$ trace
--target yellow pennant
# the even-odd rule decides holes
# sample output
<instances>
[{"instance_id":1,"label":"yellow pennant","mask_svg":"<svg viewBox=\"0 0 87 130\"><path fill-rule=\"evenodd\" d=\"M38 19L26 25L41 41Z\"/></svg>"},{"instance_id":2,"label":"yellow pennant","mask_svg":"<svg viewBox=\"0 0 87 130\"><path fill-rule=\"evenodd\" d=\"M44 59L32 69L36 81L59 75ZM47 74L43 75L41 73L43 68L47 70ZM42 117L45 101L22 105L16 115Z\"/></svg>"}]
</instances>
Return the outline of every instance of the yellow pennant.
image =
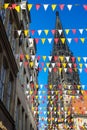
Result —
<instances>
[{"instance_id":1,"label":"yellow pennant","mask_svg":"<svg viewBox=\"0 0 87 130\"><path fill-rule=\"evenodd\" d=\"M59 68L59 72L61 73L62 69L63 68Z\"/></svg>"},{"instance_id":2,"label":"yellow pennant","mask_svg":"<svg viewBox=\"0 0 87 130\"><path fill-rule=\"evenodd\" d=\"M63 61L64 60L64 56L59 56L60 60Z\"/></svg>"},{"instance_id":3,"label":"yellow pennant","mask_svg":"<svg viewBox=\"0 0 87 130\"><path fill-rule=\"evenodd\" d=\"M77 58L80 63L81 58L82 57L77 57Z\"/></svg>"},{"instance_id":4,"label":"yellow pennant","mask_svg":"<svg viewBox=\"0 0 87 130\"><path fill-rule=\"evenodd\" d=\"M83 64L79 63L81 64L79 64L80 68L82 68Z\"/></svg>"},{"instance_id":5,"label":"yellow pennant","mask_svg":"<svg viewBox=\"0 0 87 130\"><path fill-rule=\"evenodd\" d=\"M63 67L66 68L66 63L63 63Z\"/></svg>"},{"instance_id":6,"label":"yellow pennant","mask_svg":"<svg viewBox=\"0 0 87 130\"><path fill-rule=\"evenodd\" d=\"M53 11L55 10L57 5L56 4L52 4L51 6Z\"/></svg>"},{"instance_id":7,"label":"yellow pennant","mask_svg":"<svg viewBox=\"0 0 87 130\"><path fill-rule=\"evenodd\" d=\"M32 62L30 62L30 67L33 67L34 63Z\"/></svg>"},{"instance_id":8,"label":"yellow pennant","mask_svg":"<svg viewBox=\"0 0 87 130\"><path fill-rule=\"evenodd\" d=\"M30 11L32 7L32 4L28 4L28 10Z\"/></svg>"},{"instance_id":9,"label":"yellow pennant","mask_svg":"<svg viewBox=\"0 0 87 130\"><path fill-rule=\"evenodd\" d=\"M38 88L38 84L36 84L36 88Z\"/></svg>"},{"instance_id":10,"label":"yellow pennant","mask_svg":"<svg viewBox=\"0 0 87 130\"><path fill-rule=\"evenodd\" d=\"M17 12L20 12L20 6L16 6L15 9Z\"/></svg>"},{"instance_id":11,"label":"yellow pennant","mask_svg":"<svg viewBox=\"0 0 87 130\"><path fill-rule=\"evenodd\" d=\"M66 34L68 35L68 34L70 30L69 29L65 29Z\"/></svg>"},{"instance_id":12,"label":"yellow pennant","mask_svg":"<svg viewBox=\"0 0 87 130\"><path fill-rule=\"evenodd\" d=\"M84 43L85 42L85 38L80 38L81 42Z\"/></svg>"},{"instance_id":13,"label":"yellow pennant","mask_svg":"<svg viewBox=\"0 0 87 130\"><path fill-rule=\"evenodd\" d=\"M80 89L80 85L77 85L78 89Z\"/></svg>"},{"instance_id":14,"label":"yellow pennant","mask_svg":"<svg viewBox=\"0 0 87 130\"><path fill-rule=\"evenodd\" d=\"M44 45L46 38L42 38L41 40Z\"/></svg>"},{"instance_id":15,"label":"yellow pennant","mask_svg":"<svg viewBox=\"0 0 87 130\"><path fill-rule=\"evenodd\" d=\"M43 60L45 61L46 60L46 56L43 56Z\"/></svg>"},{"instance_id":16,"label":"yellow pennant","mask_svg":"<svg viewBox=\"0 0 87 130\"><path fill-rule=\"evenodd\" d=\"M45 68L47 67L44 67L44 71L45 73L47 69Z\"/></svg>"},{"instance_id":17,"label":"yellow pennant","mask_svg":"<svg viewBox=\"0 0 87 130\"><path fill-rule=\"evenodd\" d=\"M27 53L25 56L28 61L29 59L29 55Z\"/></svg>"},{"instance_id":18,"label":"yellow pennant","mask_svg":"<svg viewBox=\"0 0 87 130\"><path fill-rule=\"evenodd\" d=\"M52 89L52 85L49 85L49 88Z\"/></svg>"},{"instance_id":19,"label":"yellow pennant","mask_svg":"<svg viewBox=\"0 0 87 130\"><path fill-rule=\"evenodd\" d=\"M9 3L5 3L4 6L5 9L7 9L9 5Z\"/></svg>"},{"instance_id":20,"label":"yellow pennant","mask_svg":"<svg viewBox=\"0 0 87 130\"><path fill-rule=\"evenodd\" d=\"M26 36L28 36L28 32L30 32L28 30L24 30L25 37Z\"/></svg>"},{"instance_id":21,"label":"yellow pennant","mask_svg":"<svg viewBox=\"0 0 87 130\"><path fill-rule=\"evenodd\" d=\"M48 35L49 30L44 30L45 34Z\"/></svg>"},{"instance_id":22,"label":"yellow pennant","mask_svg":"<svg viewBox=\"0 0 87 130\"><path fill-rule=\"evenodd\" d=\"M50 96L48 96L48 99L50 99Z\"/></svg>"},{"instance_id":23,"label":"yellow pennant","mask_svg":"<svg viewBox=\"0 0 87 130\"><path fill-rule=\"evenodd\" d=\"M30 95L33 94L33 91L30 91Z\"/></svg>"},{"instance_id":24,"label":"yellow pennant","mask_svg":"<svg viewBox=\"0 0 87 130\"><path fill-rule=\"evenodd\" d=\"M65 38L60 38L62 42L63 45L65 42Z\"/></svg>"},{"instance_id":25,"label":"yellow pennant","mask_svg":"<svg viewBox=\"0 0 87 130\"><path fill-rule=\"evenodd\" d=\"M38 96L34 96L36 97L37 100L38 98Z\"/></svg>"},{"instance_id":26,"label":"yellow pennant","mask_svg":"<svg viewBox=\"0 0 87 130\"><path fill-rule=\"evenodd\" d=\"M50 63L46 63L46 66L49 67Z\"/></svg>"}]
</instances>

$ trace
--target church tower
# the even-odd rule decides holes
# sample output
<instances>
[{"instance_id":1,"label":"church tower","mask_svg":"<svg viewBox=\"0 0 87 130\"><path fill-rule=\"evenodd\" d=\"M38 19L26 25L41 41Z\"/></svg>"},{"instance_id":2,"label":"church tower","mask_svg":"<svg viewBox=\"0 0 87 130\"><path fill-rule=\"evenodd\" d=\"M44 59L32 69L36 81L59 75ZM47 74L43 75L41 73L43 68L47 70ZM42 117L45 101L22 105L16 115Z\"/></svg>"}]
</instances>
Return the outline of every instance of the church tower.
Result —
<instances>
[{"instance_id":1,"label":"church tower","mask_svg":"<svg viewBox=\"0 0 87 130\"><path fill-rule=\"evenodd\" d=\"M55 31L53 48L52 53L52 60L51 60L49 68L51 68L51 71L49 71L48 78L48 103L47 107L48 123L48 130L72 130L70 129L74 130L73 127L73 122L72 105L72 97L74 100L75 96L77 99L81 93L80 82L79 77L78 70L76 66L76 62L75 58L69 48L67 44L66 38L65 38L63 29L60 21L59 14L60 13L56 12L56 27Z\"/></svg>"}]
</instances>

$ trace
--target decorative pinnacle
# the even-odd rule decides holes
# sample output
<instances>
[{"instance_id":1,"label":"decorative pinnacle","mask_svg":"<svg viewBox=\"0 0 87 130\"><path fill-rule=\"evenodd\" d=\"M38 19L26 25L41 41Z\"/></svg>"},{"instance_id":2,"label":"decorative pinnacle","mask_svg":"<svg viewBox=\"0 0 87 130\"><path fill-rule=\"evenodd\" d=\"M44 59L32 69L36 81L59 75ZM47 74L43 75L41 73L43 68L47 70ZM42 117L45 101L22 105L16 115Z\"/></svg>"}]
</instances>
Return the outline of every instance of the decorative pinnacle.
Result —
<instances>
[{"instance_id":1,"label":"decorative pinnacle","mask_svg":"<svg viewBox=\"0 0 87 130\"><path fill-rule=\"evenodd\" d=\"M60 12L56 11L56 16L59 16L59 13Z\"/></svg>"}]
</instances>

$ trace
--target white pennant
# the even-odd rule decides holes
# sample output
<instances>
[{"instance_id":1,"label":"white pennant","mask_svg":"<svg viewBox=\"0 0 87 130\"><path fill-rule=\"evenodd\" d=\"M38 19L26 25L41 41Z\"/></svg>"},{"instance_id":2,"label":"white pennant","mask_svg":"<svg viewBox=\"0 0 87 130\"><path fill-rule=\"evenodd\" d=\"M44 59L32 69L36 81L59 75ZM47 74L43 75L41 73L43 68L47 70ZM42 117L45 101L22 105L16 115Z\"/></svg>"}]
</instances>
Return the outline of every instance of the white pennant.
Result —
<instances>
[{"instance_id":1,"label":"white pennant","mask_svg":"<svg viewBox=\"0 0 87 130\"><path fill-rule=\"evenodd\" d=\"M80 34L84 33L83 32L83 29L79 29Z\"/></svg>"},{"instance_id":2,"label":"white pennant","mask_svg":"<svg viewBox=\"0 0 87 130\"><path fill-rule=\"evenodd\" d=\"M71 43L72 39L73 38L67 38L68 42Z\"/></svg>"},{"instance_id":3,"label":"white pennant","mask_svg":"<svg viewBox=\"0 0 87 130\"><path fill-rule=\"evenodd\" d=\"M41 84L40 87L41 89L43 86L43 84Z\"/></svg>"},{"instance_id":4,"label":"white pennant","mask_svg":"<svg viewBox=\"0 0 87 130\"><path fill-rule=\"evenodd\" d=\"M84 63L85 61L86 63L87 57L83 57Z\"/></svg>"},{"instance_id":5,"label":"white pennant","mask_svg":"<svg viewBox=\"0 0 87 130\"><path fill-rule=\"evenodd\" d=\"M50 4L43 4L44 10L46 11L49 5Z\"/></svg>"},{"instance_id":6,"label":"white pennant","mask_svg":"<svg viewBox=\"0 0 87 130\"><path fill-rule=\"evenodd\" d=\"M80 73L82 72L82 69L79 69Z\"/></svg>"},{"instance_id":7,"label":"white pennant","mask_svg":"<svg viewBox=\"0 0 87 130\"><path fill-rule=\"evenodd\" d=\"M26 10L26 2L24 1L22 2L21 2L20 6L22 10Z\"/></svg>"},{"instance_id":8,"label":"white pennant","mask_svg":"<svg viewBox=\"0 0 87 130\"><path fill-rule=\"evenodd\" d=\"M17 31L19 36L21 35L22 30L19 30Z\"/></svg>"},{"instance_id":9,"label":"white pennant","mask_svg":"<svg viewBox=\"0 0 87 130\"><path fill-rule=\"evenodd\" d=\"M35 55L30 56L32 57L32 60L35 60Z\"/></svg>"},{"instance_id":10,"label":"white pennant","mask_svg":"<svg viewBox=\"0 0 87 130\"><path fill-rule=\"evenodd\" d=\"M54 68L55 64L56 63L51 63L53 68Z\"/></svg>"},{"instance_id":11,"label":"white pennant","mask_svg":"<svg viewBox=\"0 0 87 130\"><path fill-rule=\"evenodd\" d=\"M51 43L52 42L52 38L48 38L48 42Z\"/></svg>"},{"instance_id":12,"label":"white pennant","mask_svg":"<svg viewBox=\"0 0 87 130\"><path fill-rule=\"evenodd\" d=\"M43 96L39 96L40 100L42 97Z\"/></svg>"},{"instance_id":13,"label":"white pennant","mask_svg":"<svg viewBox=\"0 0 87 130\"><path fill-rule=\"evenodd\" d=\"M41 35L42 31L43 30L38 30L38 35Z\"/></svg>"},{"instance_id":14,"label":"white pennant","mask_svg":"<svg viewBox=\"0 0 87 130\"><path fill-rule=\"evenodd\" d=\"M48 68L49 70L50 73L52 70L52 68Z\"/></svg>"},{"instance_id":15,"label":"white pennant","mask_svg":"<svg viewBox=\"0 0 87 130\"><path fill-rule=\"evenodd\" d=\"M86 88L85 87L85 85L82 85L82 89Z\"/></svg>"},{"instance_id":16,"label":"white pennant","mask_svg":"<svg viewBox=\"0 0 87 130\"><path fill-rule=\"evenodd\" d=\"M63 29L59 29L58 31L61 36L62 30Z\"/></svg>"},{"instance_id":17,"label":"white pennant","mask_svg":"<svg viewBox=\"0 0 87 130\"><path fill-rule=\"evenodd\" d=\"M85 65L87 69L87 62Z\"/></svg>"},{"instance_id":18,"label":"white pennant","mask_svg":"<svg viewBox=\"0 0 87 130\"><path fill-rule=\"evenodd\" d=\"M22 62L20 62L20 68L22 66Z\"/></svg>"},{"instance_id":19,"label":"white pennant","mask_svg":"<svg viewBox=\"0 0 87 130\"><path fill-rule=\"evenodd\" d=\"M67 68L64 68L64 71L67 72Z\"/></svg>"},{"instance_id":20,"label":"white pennant","mask_svg":"<svg viewBox=\"0 0 87 130\"><path fill-rule=\"evenodd\" d=\"M72 5L67 5L68 10L70 11L72 9Z\"/></svg>"},{"instance_id":21,"label":"white pennant","mask_svg":"<svg viewBox=\"0 0 87 130\"><path fill-rule=\"evenodd\" d=\"M69 67L71 68L72 67L72 63L68 63Z\"/></svg>"},{"instance_id":22,"label":"white pennant","mask_svg":"<svg viewBox=\"0 0 87 130\"><path fill-rule=\"evenodd\" d=\"M41 91L39 91L39 94L41 94Z\"/></svg>"},{"instance_id":23,"label":"white pennant","mask_svg":"<svg viewBox=\"0 0 87 130\"><path fill-rule=\"evenodd\" d=\"M48 56L49 60L50 62L52 58L52 56Z\"/></svg>"},{"instance_id":24,"label":"white pennant","mask_svg":"<svg viewBox=\"0 0 87 130\"><path fill-rule=\"evenodd\" d=\"M67 56L66 57L67 62L69 62L69 58L71 57Z\"/></svg>"}]
</instances>

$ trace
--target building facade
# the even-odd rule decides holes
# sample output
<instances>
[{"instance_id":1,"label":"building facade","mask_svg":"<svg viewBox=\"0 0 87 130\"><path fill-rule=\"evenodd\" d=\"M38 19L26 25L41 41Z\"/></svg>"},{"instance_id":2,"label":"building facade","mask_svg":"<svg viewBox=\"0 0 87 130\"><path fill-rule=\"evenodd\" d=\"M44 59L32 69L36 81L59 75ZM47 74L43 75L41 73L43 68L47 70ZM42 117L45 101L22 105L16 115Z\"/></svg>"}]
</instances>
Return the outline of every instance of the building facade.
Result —
<instances>
[{"instance_id":1,"label":"building facade","mask_svg":"<svg viewBox=\"0 0 87 130\"><path fill-rule=\"evenodd\" d=\"M32 89L32 92L36 90L36 96L37 94L38 88L36 87L37 85L37 77L38 73L37 68L38 67L37 60L35 56L36 50L34 39L32 41L32 47L31 45L29 33L29 25L31 20L30 19L30 14L28 10L26 1L16 0L10 0L8 6L6 6L6 3L8 3L8 0L1 0L0 3L0 53L0 59L1 57L0 64L0 129L9 130L33 130L37 130L36 122L35 117L37 117L37 112L35 116L32 110L32 105L34 105L38 107L38 103L36 101L32 103L30 101L30 89ZM33 65L31 68L31 62L33 56ZM34 82L33 88L31 88L31 83Z\"/></svg>"},{"instance_id":2,"label":"building facade","mask_svg":"<svg viewBox=\"0 0 87 130\"><path fill-rule=\"evenodd\" d=\"M48 130L77 130L77 128L74 128L75 120L73 119L76 119L74 115L76 115L75 114L72 108L73 108L72 105L73 105L72 102L74 98L75 100L81 97L82 97L80 81L79 77L78 70L76 67L76 63L75 58L69 48L66 41L62 27L59 17L59 15L57 11L56 13L56 26L54 40L52 56L52 61L51 59L50 67L52 70L53 71L49 72L48 79L48 103L47 108L48 112ZM77 125L79 125L78 123Z\"/></svg>"}]
</instances>

